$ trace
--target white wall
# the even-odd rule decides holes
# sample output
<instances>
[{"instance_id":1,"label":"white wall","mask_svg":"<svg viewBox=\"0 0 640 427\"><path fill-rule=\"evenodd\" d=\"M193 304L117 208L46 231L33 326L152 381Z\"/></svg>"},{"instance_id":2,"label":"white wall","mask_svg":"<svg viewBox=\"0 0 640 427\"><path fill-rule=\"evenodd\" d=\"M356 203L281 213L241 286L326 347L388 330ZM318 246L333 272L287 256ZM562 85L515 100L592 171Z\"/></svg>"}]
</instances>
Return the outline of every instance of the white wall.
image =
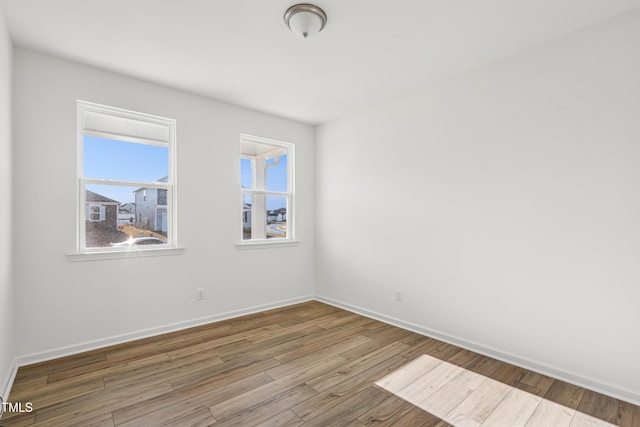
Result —
<instances>
[{"instance_id":1,"label":"white wall","mask_svg":"<svg viewBox=\"0 0 640 427\"><path fill-rule=\"evenodd\" d=\"M14 325L14 303L12 270L11 265L12 255L12 160L11 129L12 115L11 111L12 75L12 57L13 51L5 24L3 13L0 7L0 170L0 232L0 391L0 395L6 400L8 390L5 390L10 380L14 359L16 355Z\"/></svg>"},{"instance_id":2,"label":"white wall","mask_svg":"<svg viewBox=\"0 0 640 427\"><path fill-rule=\"evenodd\" d=\"M412 94L319 127L316 133L316 293L320 298L408 326L632 400L640 402L640 174L640 11L636 11ZM394 302L394 289L404 290L404 302Z\"/></svg>"},{"instance_id":3,"label":"white wall","mask_svg":"<svg viewBox=\"0 0 640 427\"><path fill-rule=\"evenodd\" d=\"M21 49L15 49L14 101L15 201L19 208L14 219L15 247L16 312L20 333L17 338L18 354L26 361L81 349L88 341L100 346L114 337L130 338L140 331L157 332L158 328L183 325L196 319L212 320L229 313L234 314L312 297L313 288L314 228L313 223L314 197L313 128L308 126ZM99 103L176 119L178 132L178 242L186 248L183 255L69 263L65 254L75 248L76 152L76 99ZM240 233L239 192L239 133L255 135L295 143L297 158L297 236L302 243L297 247L239 251L234 248ZM205 288L206 300L196 302L196 288Z\"/></svg>"}]
</instances>

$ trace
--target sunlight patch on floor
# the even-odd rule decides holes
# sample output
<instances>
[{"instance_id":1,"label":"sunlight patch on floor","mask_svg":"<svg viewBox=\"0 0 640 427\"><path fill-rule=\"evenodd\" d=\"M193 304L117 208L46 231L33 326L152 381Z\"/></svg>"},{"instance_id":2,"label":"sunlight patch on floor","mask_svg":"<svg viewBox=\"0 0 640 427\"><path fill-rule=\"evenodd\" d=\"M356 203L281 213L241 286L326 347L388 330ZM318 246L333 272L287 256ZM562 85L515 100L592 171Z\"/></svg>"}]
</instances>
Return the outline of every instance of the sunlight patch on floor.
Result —
<instances>
[{"instance_id":1,"label":"sunlight patch on floor","mask_svg":"<svg viewBox=\"0 0 640 427\"><path fill-rule=\"evenodd\" d=\"M376 385L398 396L416 406L457 427L500 426L524 426L531 427L535 426L580 427L586 426L608 427L614 425L572 409L458 366L424 354L378 381Z\"/></svg>"}]
</instances>

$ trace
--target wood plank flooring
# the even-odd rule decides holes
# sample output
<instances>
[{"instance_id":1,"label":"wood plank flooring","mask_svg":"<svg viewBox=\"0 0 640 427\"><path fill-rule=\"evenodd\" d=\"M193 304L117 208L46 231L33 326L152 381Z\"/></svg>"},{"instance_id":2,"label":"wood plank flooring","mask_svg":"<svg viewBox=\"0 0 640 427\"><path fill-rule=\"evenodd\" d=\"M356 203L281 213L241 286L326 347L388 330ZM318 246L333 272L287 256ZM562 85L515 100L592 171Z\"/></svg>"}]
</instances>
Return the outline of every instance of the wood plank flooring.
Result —
<instances>
[{"instance_id":1,"label":"wood plank flooring","mask_svg":"<svg viewBox=\"0 0 640 427\"><path fill-rule=\"evenodd\" d=\"M5 413L0 420L0 426L305 426L570 426L640 426L639 407L453 346L318 302L313 301L114 346L20 368L9 398L9 402L31 402L34 411L27 413Z\"/></svg>"}]
</instances>

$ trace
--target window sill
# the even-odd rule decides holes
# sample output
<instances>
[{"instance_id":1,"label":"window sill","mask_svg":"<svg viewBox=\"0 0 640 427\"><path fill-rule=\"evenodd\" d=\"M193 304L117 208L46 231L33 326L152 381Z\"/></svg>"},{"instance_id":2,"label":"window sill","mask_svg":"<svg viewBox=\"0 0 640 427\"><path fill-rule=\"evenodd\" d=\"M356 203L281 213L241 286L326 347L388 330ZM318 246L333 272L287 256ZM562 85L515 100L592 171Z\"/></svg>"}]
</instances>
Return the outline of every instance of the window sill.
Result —
<instances>
[{"instance_id":1,"label":"window sill","mask_svg":"<svg viewBox=\"0 0 640 427\"><path fill-rule=\"evenodd\" d=\"M68 253L66 254L68 261L73 262L121 259L120 260L139 257L160 256L181 255L184 251L185 247L157 248L156 249L146 248L142 249L137 247L136 248L124 250L120 250L77 252Z\"/></svg>"},{"instance_id":2,"label":"window sill","mask_svg":"<svg viewBox=\"0 0 640 427\"><path fill-rule=\"evenodd\" d=\"M236 249L239 250L265 249L269 248L282 247L287 247L298 246L301 242L297 240L282 240L278 241L264 240L259 240L255 241L242 242L236 243Z\"/></svg>"}]
</instances>

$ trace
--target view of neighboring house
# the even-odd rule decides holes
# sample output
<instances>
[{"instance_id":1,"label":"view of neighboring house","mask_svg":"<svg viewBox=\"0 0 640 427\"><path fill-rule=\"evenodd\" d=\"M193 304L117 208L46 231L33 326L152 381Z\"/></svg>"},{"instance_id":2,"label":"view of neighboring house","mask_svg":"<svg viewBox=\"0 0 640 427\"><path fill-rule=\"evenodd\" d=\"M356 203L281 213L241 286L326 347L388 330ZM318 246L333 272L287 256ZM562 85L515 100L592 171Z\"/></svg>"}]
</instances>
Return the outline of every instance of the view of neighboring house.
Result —
<instances>
[{"instance_id":1,"label":"view of neighboring house","mask_svg":"<svg viewBox=\"0 0 640 427\"><path fill-rule=\"evenodd\" d=\"M149 230L164 234L166 234L168 229L167 193L167 189L149 188L140 188L135 191L135 223L137 228ZM156 181L157 182L168 182L168 175Z\"/></svg>"},{"instance_id":2,"label":"view of neighboring house","mask_svg":"<svg viewBox=\"0 0 640 427\"><path fill-rule=\"evenodd\" d=\"M121 205L121 209L131 213L135 213L135 203L131 202L129 202Z\"/></svg>"},{"instance_id":3,"label":"view of neighboring house","mask_svg":"<svg viewBox=\"0 0 640 427\"><path fill-rule=\"evenodd\" d=\"M85 207L87 226L87 232L91 223L94 225L100 224L101 228L110 228L117 229L118 219L118 211L120 204L119 202L101 195L88 190L86 190L85 203Z\"/></svg>"},{"instance_id":4,"label":"view of neighboring house","mask_svg":"<svg viewBox=\"0 0 640 427\"><path fill-rule=\"evenodd\" d=\"M282 208L267 211L266 219L267 223L282 222L287 222L287 215L286 208L282 207ZM244 202L243 207L243 231L251 230L252 223L251 221L252 209L252 205Z\"/></svg>"},{"instance_id":5,"label":"view of neighboring house","mask_svg":"<svg viewBox=\"0 0 640 427\"><path fill-rule=\"evenodd\" d=\"M245 203L243 205L243 230L250 230L251 228L251 214L252 208L251 204Z\"/></svg>"},{"instance_id":6,"label":"view of neighboring house","mask_svg":"<svg viewBox=\"0 0 640 427\"><path fill-rule=\"evenodd\" d=\"M127 224L132 224L135 222L136 214L135 203L130 202L123 204L119 207L118 218L118 225Z\"/></svg>"},{"instance_id":7,"label":"view of neighboring house","mask_svg":"<svg viewBox=\"0 0 640 427\"><path fill-rule=\"evenodd\" d=\"M267 221L268 223L275 222L282 222L287 220L287 215L286 208L283 207L275 210L271 210L267 212Z\"/></svg>"},{"instance_id":8,"label":"view of neighboring house","mask_svg":"<svg viewBox=\"0 0 640 427\"><path fill-rule=\"evenodd\" d=\"M126 236L118 230L118 219L120 202L94 192L86 190L85 197L85 215L86 225L85 229L86 235L86 247L100 247L107 246L114 242L122 241Z\"/></svg>"}]
</instances>

